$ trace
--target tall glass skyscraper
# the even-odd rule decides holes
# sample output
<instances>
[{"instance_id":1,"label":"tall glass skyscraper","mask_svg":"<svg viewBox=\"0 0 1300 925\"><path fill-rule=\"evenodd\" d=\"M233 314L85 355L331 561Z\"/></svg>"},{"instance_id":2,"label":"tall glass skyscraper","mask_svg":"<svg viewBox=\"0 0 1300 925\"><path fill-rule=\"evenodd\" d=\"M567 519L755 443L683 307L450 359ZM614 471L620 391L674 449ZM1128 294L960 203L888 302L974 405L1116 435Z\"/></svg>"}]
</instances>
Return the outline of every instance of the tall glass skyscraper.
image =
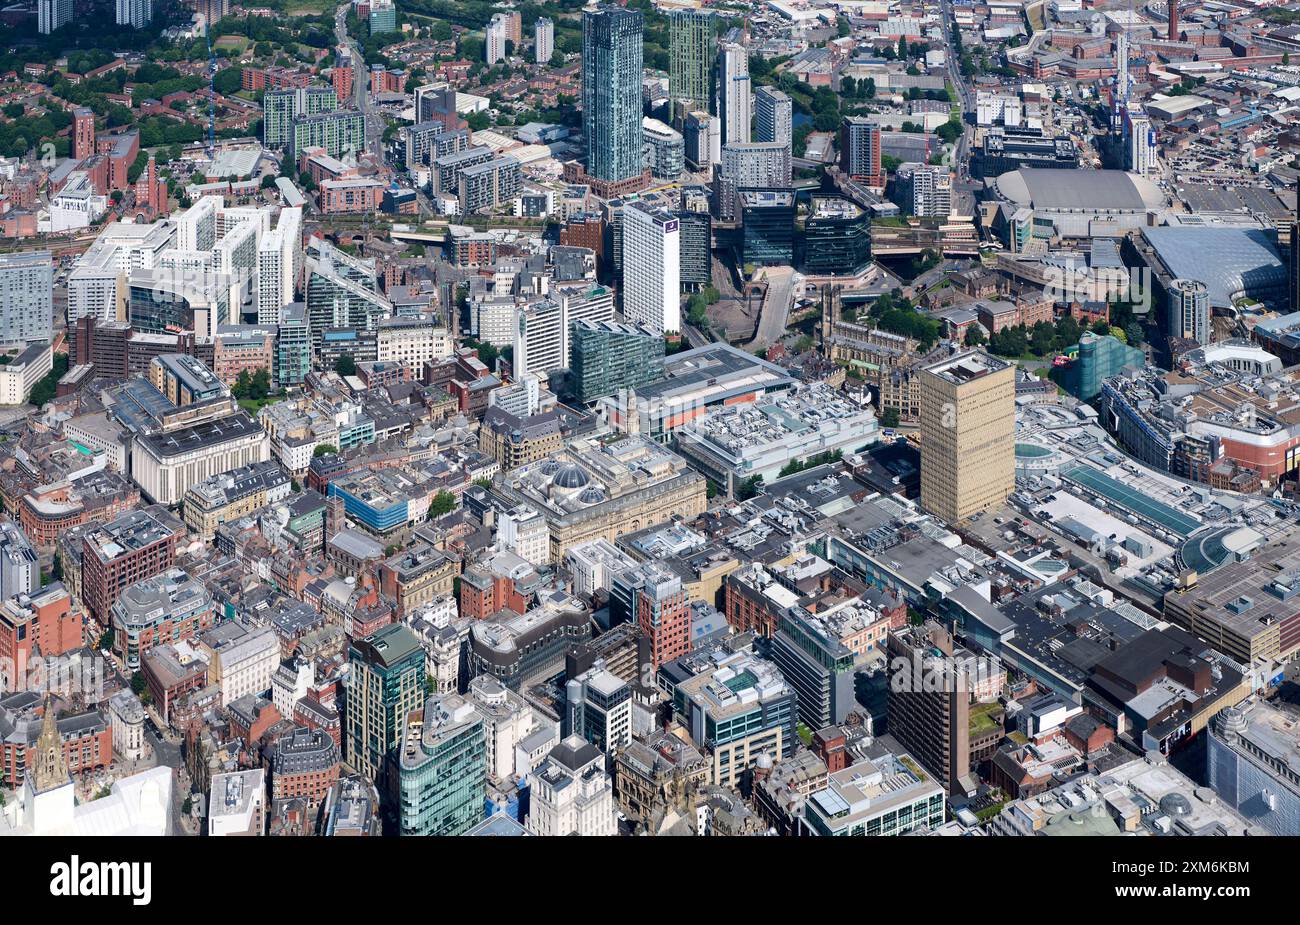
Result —
<instances>
[{"instance_id":1,"label":"tall glass skyscraper","mask_svg":"<svg viewBox=\"0 0 1300 925\"><path fill-rule=\"evenodd\" d=\"M670 61L669 94L671 101L689 100L689 110L709 110L714 104L713 78L717 47L713 14L708 10L680 9L670 13Z\"/></svg>"},{"instance_id":2,"label":"tall glass skyscraper","mask_svg":"<svg viewBox=\"0 0 1300 925\"><path fill-rule=\"evenodd\" d=\"M425 703L422 721L418 727L408 723L405 740L399 748L388 753L389 771L387 781L401 836L458 836L482 820L485 812L486 776L486 747L482 717L472 702L456 693L430 697Z\"/></svg>"},{"instance_id":3,"label":"tall glass skyscraper","mask_svg":"<svg viewBox=\"0 0 1300 925\"><path fill-rule=\"evenodd\" d=\"M583 77L583 113L588 175L599 180L616 181L639 176L642 171L642 118L643 16L641 11L610 7L584 12Z\"/></svg>"}]
</instances>

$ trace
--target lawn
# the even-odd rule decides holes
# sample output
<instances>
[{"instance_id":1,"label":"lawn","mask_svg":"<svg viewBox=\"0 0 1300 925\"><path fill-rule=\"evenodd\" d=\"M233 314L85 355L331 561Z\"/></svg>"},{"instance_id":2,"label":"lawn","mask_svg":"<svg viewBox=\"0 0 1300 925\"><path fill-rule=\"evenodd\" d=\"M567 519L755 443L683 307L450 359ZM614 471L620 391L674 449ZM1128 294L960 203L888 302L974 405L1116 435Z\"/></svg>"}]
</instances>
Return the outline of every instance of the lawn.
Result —
<instances>
[{"instance_id":1,"label":"lawn","mask_svg":"<svg viewBox=\"0 0 1300 925\"><path fill-rule=\"evenodd\" d=\"M254 399L246 398L237 400L240 407L249 412L250 415L255 416L260 409L268 405L273 404L284 399L285 395L276 395L274 396L269 396L263 399Z\"/></svg>"},{"instance_id":2,"label":"lawn","mask_svg":"<svg viewBox=\"0 0 1300 925\"><path fill-rule=\"evenodd\" d=\"M910 756L904 755L900 755L898 758L899 763L909 770L920 782L925 782L929 780L928 776L925 772Z\"/></svg>"},{"instance_id":3,"label":"lawn","mask_svg":"<svg viewBox=\"0 0 1300 925\"><path fill-rule=\"evenodd\" d=\"M1003 709L997 701L988 703L973 704L970 709L969 720L969 730L972 735L984 734L1002 726L994 716Z\"/></svg>"},{"instance_id":4,"label":"lawn","mask_svg":"<svg viewBox=\"0 0 1300 925\"><path fill-rule=\"evenodd\" d=\"M216 40L215 46L218 48L235 48L242 54L252 42L246 36L232 35L223 35Z\"/></svg>"}]
</instances>

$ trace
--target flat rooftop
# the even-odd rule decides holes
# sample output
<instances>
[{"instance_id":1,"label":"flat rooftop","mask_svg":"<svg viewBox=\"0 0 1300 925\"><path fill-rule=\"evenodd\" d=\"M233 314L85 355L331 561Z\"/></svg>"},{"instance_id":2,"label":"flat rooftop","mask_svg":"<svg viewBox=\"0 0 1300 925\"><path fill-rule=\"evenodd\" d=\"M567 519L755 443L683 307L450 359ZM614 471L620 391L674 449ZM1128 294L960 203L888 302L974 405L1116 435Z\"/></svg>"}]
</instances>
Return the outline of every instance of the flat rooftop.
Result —
<instances>
[{"instance_id":1,"label":"flat rooftop","mask_svg":"<svg viewBox=\"0 0 1300 925\"><path fill-rule=\"evenodd\" d=\"M971 351L944 359L925 367L928 372L955 384L960 384L977 379L1007 368L1007 363L981 351Z\"/></svg>"}]
</instances>

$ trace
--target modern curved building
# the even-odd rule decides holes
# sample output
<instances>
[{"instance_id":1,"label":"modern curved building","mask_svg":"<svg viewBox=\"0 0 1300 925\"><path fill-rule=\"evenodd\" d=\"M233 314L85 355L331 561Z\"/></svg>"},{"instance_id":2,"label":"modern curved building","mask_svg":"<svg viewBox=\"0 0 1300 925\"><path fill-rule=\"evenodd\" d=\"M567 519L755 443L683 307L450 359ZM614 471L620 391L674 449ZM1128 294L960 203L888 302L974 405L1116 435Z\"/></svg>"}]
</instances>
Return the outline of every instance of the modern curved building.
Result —
<instances>
[{"instance_id":1,"label":"modern curved building","mask_svg":"<svg viewBox=\"0 0 1300 925\"><path fill-rule=\"evenodd\" d=\"M1094 236L1110 236L1152 225L1166 205L1166 196L1153 182L1135 174L1112 170L1022 168L1001 174L992 183L993 197L1015 208L1029 208L1038 222L1050 222L1062 238L1082 238Z\"/></svg>"},{"instance_id":2,"label":"modern curved building","mask_svg":"<svg viewBox=\"0 0 1300 925\"><path fill-rule=\"evenodd\" d=\"M1148 252L1142 255L1150 263L1156 276L1174 279L1188 278L1200 280L1205 284L1210 308L1230 309L1236 300L1247 297L1280 305L1287 299L1288 277L1286 268L1277 249L1275 234L1260 228L1225 226L1193 226L1171 225L1143 229L1142 236Z\"/></svg>"},{"instance_id":3,"label":"modern curved building","mask_svg":"<svg viewBox=\"0 0 1300 925\"><path fill-rule=\"evenodd\" d=\"M574 598L559 594L540 606L523 614L479 621L471 628L469 644L469 662L472 676L491 675L506 687L518 691L537 680L564 668L564 656L570 645L591 638L591 613Z\"/></svg>"}]
</instances>

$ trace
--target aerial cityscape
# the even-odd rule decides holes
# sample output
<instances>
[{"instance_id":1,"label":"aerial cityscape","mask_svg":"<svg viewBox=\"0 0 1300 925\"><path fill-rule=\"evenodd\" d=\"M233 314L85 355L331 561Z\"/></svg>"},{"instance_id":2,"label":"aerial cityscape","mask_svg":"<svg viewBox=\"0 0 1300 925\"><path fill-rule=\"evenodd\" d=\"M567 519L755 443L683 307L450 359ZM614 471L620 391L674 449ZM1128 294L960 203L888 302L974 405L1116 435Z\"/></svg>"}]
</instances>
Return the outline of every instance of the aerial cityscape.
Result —
<instances>
[{"instance_id":1,"label":"aerial cityscape","mask_svg":"<svg viewBox=\"0 0 1300 925\"><path fill-rule=\"evenodd\" d=\"M0 836L1300 836L1300 56L1300 4L1249 0L800 0L14 0L0 22ZM52 895L77 895L77 856L52 875Z\"/></svg>"}]
</instances>

